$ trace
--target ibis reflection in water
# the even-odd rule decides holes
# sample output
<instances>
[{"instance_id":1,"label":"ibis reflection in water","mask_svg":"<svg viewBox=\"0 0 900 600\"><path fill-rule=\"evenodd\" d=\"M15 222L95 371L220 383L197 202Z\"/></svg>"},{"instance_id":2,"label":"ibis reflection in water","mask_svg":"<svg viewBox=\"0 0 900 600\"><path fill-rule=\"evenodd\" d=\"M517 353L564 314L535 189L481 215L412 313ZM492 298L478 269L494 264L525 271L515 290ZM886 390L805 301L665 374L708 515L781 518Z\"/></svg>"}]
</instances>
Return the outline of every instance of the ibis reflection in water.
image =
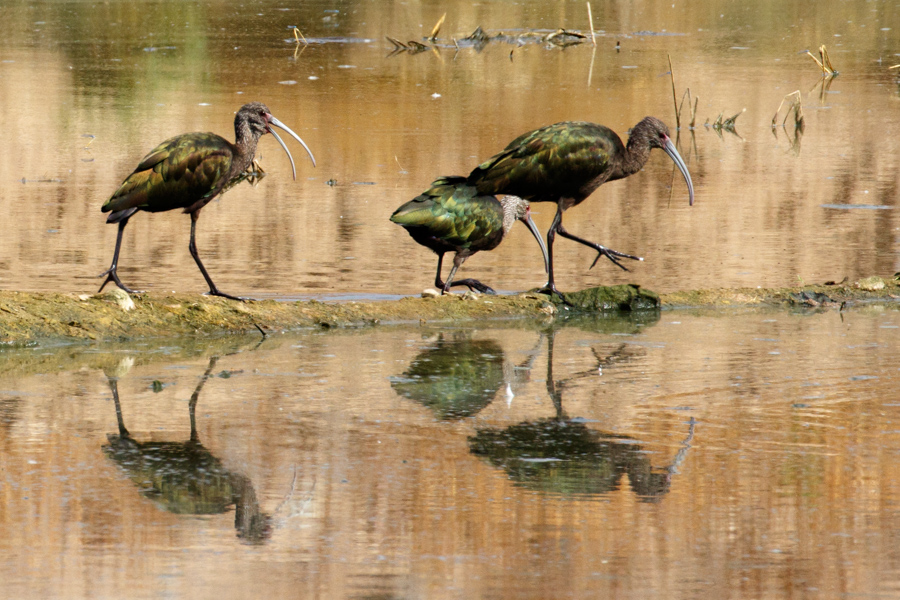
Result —
<instances>
[{"instance_id":1,"label":"ibis reflection in water","mask_svg":"<svg viewBox=\"0 0 900 600\"><path fill-rule=\"evenodd\" d=\"M110 268L99 276L107 276L99 291L112 282L130 294L135 292L122 283L117 274L117 267L123 232L129 218L139 211L154 212L182 209L192 217L189 250L209 286L209 294L239 300L239 298L221 292L215 285L201 261L196 247L195 230L201 209L216 197L249 177L259 138L267 133L271 133L289 156L295 180L296 172L293 159L287 147L272 127L277 127L285 131L302 145L315 166L315 160L310 150L299 136L273 116L263 103L254 102L245 105L237 112L234 123L236 140L234 144L220 136L210 133L192 133L176 136L162 143L143 158L133 173L127 177L101 210L110 213L106 222L119 224L114 255Z\"/></svg>"},{"instance_id":2,"label":"ibis reflection in water","mask_svg":"<svg viewBox=\"0 0 900 600\"><path fill-rule=\"evenodd\" d=\"M233 506L235 511L235 526L238 537L251 543L261 543L268 539L271 529L269 516L261 511L253 485L247 476L227 470L220 460L202 445L196 430L195 411L200 393L216 364L218 357L212 357L206 370L191 397L189 405L190 427L190 439L184 442L136 441L125 427L118 391L118 376L114 373L107 373L108 382L114 398L119 434L110 434L103 450L141 490L141 494L165 510L177 514L211 515L225 513Z\"/></svg>"},{"instance_id":3,"label":"ibis reflection in water","mask_svg":"<svg viewBox=\"0 0 900 600\"><path fill-rule=\"evenodd\" d=\"M403 374L390 379L395 392L430 409L437 419L451 421L473 416L491 403L504 386L509 396L521 382L527 381L534 358L534 353L520 365L514 365L506 359L502 347L496 341L488 339L473 339L470 331L442 332L433 337L430 344L417 355Z\"/></svg>"},{"instance_id":4,"label":"ibis reflection in water","mask_svg":"<svg viewBox=\"0 0 900 600\"><path fill-rule=\"evenodd\" d=\"M694 419L689 420L687 436L670 464L661 468L652 466L649 456L633 437L599 431L588 426L588 421L567 416L563 408L562 391L576 380L597 375L603 368L634 360L639 354L630 345L622 344L604 357L594 351L597 362L595 367L582 373L576 373L563 380L555 379L553 373L553 354L556 329L550 329L546 334L548 345L546 386L557 414L552 417L523 422L506 428L480 428L469 439L470 452L505 470L517 484L530 489L567 495L591 495L604 494L619 489L623 476L627 476L631 488L642 501L657 501L669 492L672 476L685 458L694 434Z\"/></svg>"},{"instance_id":5,"label":"ibis reflection in water","mask_svg":"<svg viewBox=\"0 0 900 600\"><path fill-rule=\"evenodd\" d=\"M598 254L591 267L604 255L621 268L627 270L618 259L623 258L642 260L638 257L619 252L569 233L562 225L563 212L583 201L605 182L624 178L639 171L646 163L652 148L661 148L673 159L688 185L689 203L693 204L694 192L690 175L663 122L653 117L646 117L632 129L627 145L623 144L618 135L606 126L585 122L561 122L526 133L513 140L504 150L484 162L472 171L466 180L481 194L512 194L533 202L552 202L557 204L557 212L547 234L547 247L549 255L548 281L543 291L557 294L553 268L553 245L556 234L594 249Z\"/></svg>"},{"instance_id":6,"label":"ibis reflection in water","mask_svg":"<svg viewBox=\"0 0 900 600\"><path fill-rule=\"evenodd\" d=\"M452 280L457 270L469 256L477 252L492 250L503 240L516 220L522 221L537 239L544 257L545 269L548 268L548 255L541 236L531 218L529 203L515 196L506 196L499 200L493 195L479 193L461 177L443 177L434 181L429 189L397 209L389 219L404 227L416 242L433 250L438 256L435 286L444 293L448 293L452 286L466 286L475 291L494 294L494 289L474 279ZM445 252L455 252L453 266L445 284L441 278L442 259Z\"/></svg>"}]
</instances>

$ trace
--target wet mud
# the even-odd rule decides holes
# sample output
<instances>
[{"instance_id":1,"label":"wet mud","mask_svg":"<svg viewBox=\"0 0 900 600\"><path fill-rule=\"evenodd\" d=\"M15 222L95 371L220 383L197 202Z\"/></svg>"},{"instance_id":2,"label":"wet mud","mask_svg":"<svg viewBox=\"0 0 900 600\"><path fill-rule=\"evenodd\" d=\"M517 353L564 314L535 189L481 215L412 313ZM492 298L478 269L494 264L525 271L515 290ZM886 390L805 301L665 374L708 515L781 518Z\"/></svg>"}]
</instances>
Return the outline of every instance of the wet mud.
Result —
<instances>
[{"instance_id":1,"label":"wet mud","mask_svg":"<svg viewBox=\"0 0 900 600\"><path fill-rule=\"evenodd\" d=\"M94 295L12 292L0 292L0 343L8 345L86 341L109 341L145 338L196 336L253 332L264 334L308 328L361 327L392 323L427 322L454 323L471 321L522 318L542 319L616 312L687 308L735 308L790 307L839 310L860 303L898 303L900 290L897 279L873 276L856 281L775 289L755 288L697 290L660 294L632 285L588 288L556 298L534 292L499 296L468 293L434 297L409 297L394 301L340 302L266 300L242 302L190 294L141 294L129 296L118 290Z\"/></svg>"}]
</instances>

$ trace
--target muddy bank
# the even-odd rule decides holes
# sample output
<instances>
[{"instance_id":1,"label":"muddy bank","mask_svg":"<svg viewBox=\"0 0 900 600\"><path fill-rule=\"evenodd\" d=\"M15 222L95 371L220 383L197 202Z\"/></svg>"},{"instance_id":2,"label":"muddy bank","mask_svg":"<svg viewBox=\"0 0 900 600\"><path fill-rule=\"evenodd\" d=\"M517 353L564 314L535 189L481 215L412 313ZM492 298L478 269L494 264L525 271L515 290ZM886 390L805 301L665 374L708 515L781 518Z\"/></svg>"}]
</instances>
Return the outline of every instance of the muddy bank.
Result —
<instances>
[{"instance_id":1,"label":"muddy bank","mask_svg":"<svg viewBox=\"0 0 900 600\"><path fill-rule=\"evenodd\" d=\"M35 293L0 291L0 344L22 345L39 341L118 340L151 337L166 337L259 331L267 333L313 327L355 327L404 322L454 322L484 319L535 318L557 318L568 315L615 311L659 310L669 308L704 308L793 306L835 310L863 302L896 303L900 298L899 282L892 278L870 277L856 282L777 289L746 288L686 291L660 295L631 285L593 288L567 294L565 301L530 292L511 296L490 296L467 293L440 297L410 297L395 301L325 303L317 301L286 302L273 300L240 302L191 294L142 294L129 297L119 290L93 295Z\"/></svg>"}]
</instances>

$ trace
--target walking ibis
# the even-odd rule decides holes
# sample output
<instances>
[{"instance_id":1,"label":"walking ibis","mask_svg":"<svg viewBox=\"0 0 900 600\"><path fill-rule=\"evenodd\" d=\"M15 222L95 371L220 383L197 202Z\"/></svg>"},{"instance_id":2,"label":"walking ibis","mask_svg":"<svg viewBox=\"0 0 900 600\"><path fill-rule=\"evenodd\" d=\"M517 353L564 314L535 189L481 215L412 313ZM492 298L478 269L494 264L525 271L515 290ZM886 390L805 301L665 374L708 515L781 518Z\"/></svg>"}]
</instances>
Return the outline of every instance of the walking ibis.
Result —
<instances>
[{"instance_id":1,"label":"walking ibis","mask_svg":"<svg viewBox=\"0 0 900 600\"><path fill-rule=\"evenodd\" d=\"M117 274L117 265L124 229L130 217L139 211L154 212L182 209L191 216L190 252L210 288L208 294L239 300L239 298L221 292L213 282L198 255L195 238L195 230L200 211L208 203L249 176L248 169L254 159L259 138L270 132L288 155L295 180L296 171L293 159L286 145L274 130L273 126L285 131L303 146L315 167L315 158L303 140L288 127L275 118L264 104L255 102L244 105L237 113L234 122L236 140L234 144L213 133L191 133L177 136L163 142L148 154L101 208L102 212L110 212L106 223L118 223L118 230L114 256L110 268L99 276L107 276L100 291L111 281L128 293L136 293L121 282Z\"/></svg>"},{"instance_id":2,"label":"walking ibis","mask_svg":"<svg viewBox=\"0 0 900 600\"><path fill-rule=\"evenodd\" d=\"M493 294L493 289L475 279L452 280L457 270L469 256L477 252L496 248L506 235L515 221L520 220L529 228L541 247L546 268L548 264L548 255L541 236L530 216L530 207L527 201L511 195L498 200L494 195L479 194L472 185L467 185L465 177L445 177L435 180L427 191L399 207L389 219L404 227L416 242L433 250L438 256L438 261L435 286L447 294L452 286L467 286L470 290ZM441 281L441 269L444 252L455 252L454 262L446 283Z\"/></svg>"},{"instance_id":3,"label":"walking ibis","mask_svg":"<svg viewBox=\"0 0 900 600\"><path fill-rule=\"evenodd\" d=\"M466 180L480 194L512 194L533 202L553 202L557 204L557 213L547 233L547 246L549 254L548 281L543 291L559 294L555 286L553 266L553 242L557 234L594 249L598 254L591 267L604 255L625 271L619 259L626 258L637 260L641 258L616 251L571 234L562 226L562 215L565 210L581 203L603 183L623 178L639 171L647 161L652 148L661 148L670 156L684 177L688 187L690 204L693 204L694 191L690 175L684 162L671 140L666 125L655 117L646 117L632 129L627 145L623 144L618 135L606 126L585 122L561 122L526 133L513 140L504 150L475 168Z\"/></svg>"}]
</instances>

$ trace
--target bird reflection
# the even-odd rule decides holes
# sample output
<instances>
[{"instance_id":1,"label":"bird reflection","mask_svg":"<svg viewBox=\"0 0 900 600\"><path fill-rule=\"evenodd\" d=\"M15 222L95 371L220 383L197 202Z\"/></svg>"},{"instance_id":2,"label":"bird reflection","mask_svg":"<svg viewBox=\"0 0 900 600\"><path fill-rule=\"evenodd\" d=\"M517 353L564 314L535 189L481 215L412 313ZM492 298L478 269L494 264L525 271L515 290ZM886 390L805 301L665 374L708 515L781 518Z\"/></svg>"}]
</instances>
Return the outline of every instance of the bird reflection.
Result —
<instances>
[{"instance_id":1,"label":"bird reflection","mask_svg":"<svg viewBox=\"0 0 900 600\"><path fill-rule=\"evenodd\" d=\"M225 513L233 506L235 510L235 527L239 538L251 543L262 543L268 539L271 529L269 516L261 511L252 482L244 475L230 471L201 444L196 430L195 411L200 393L216 364L218 357L210 357L208 367L190 398L189 411L191 432L189 440L184 442L139 442L132 438L125 426L117 386L118 378L129 365L126 358L116 370L107 371L108 382L114 398L119 432L107 435L109 444L103 446L103 450L127 475L140 489L142 494L164 510L177 514L211 515Z\"/></svg>"},{"instance_id":2,"label":"bird reflection","mask_svg":"<svg viewBox=\"0 0 900 600\"><path fill-rule=\"evenodd\" d=\"M584 420L569 418L563 409L562 393L578 379L596 376L604 367L633 360L643 351L623 343L605 356L592 349L597 360L596 367L565 379L555 380L553 373L553 353L556 328L547 333L548 349L546 386L556 412L554 417L525 422L502 429L488 428L479 429L469 440L470 451L495 466L504 469L517 484L533 490L570 495L592 495L605 494L619 489L623 475L627 475L631 488L642 501L658 501L669 491L672 477L685 457L693 436L694 422L690 421L688 434L673 462L664 468L653 467L649 456L633 438L591 429Z\"/></svg>"},{"instance_id":3,"label":"bird reflection","mask_svg":"<svg viewBox=\"0 0 900 600\"><path fill-rule=\"evenodd\" d=\"M399 395L415 401L430 409L438 420L458 420L475 415L492 402L501 388L505 388L507 398L511 398L517 385L528 378L534 355L518 366L506 361L503 348L494 340L472 340L470 332L457 332L445 335L442 331L436 338L433 345L419 353L401 376L391 378L391 385Z\"/></svg>"}]
</instances>

